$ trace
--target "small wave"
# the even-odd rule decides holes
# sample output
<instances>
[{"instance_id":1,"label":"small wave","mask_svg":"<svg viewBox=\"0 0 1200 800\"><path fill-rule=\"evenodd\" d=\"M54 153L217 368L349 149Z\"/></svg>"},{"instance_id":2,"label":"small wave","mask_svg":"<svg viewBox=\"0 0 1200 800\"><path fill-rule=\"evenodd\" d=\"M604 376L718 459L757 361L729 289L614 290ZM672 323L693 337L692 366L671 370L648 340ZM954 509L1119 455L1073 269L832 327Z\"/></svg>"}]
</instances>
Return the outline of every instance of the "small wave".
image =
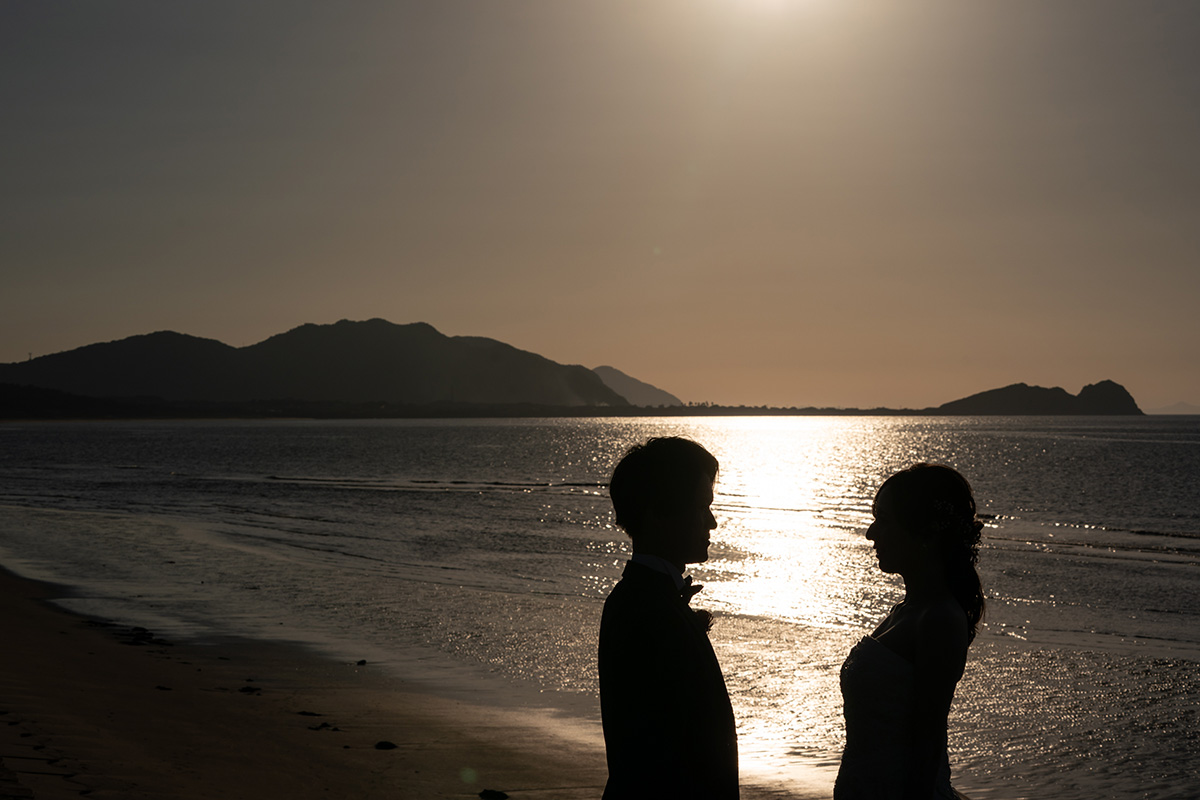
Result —
<instances>
[{"instance_id":1,"label":"small wave","mask_svg":"<svg viewBox=\"0 0 1200 800\"><path fill-rule=\"evenodd\" d=\"M450 479L383 479L272 475L264 475L261 480L278 483L287 483L334 489L340 488L374 491L452 491L515 490L519 491L573 489L604 489L608 484L588 481L517 481Z\"/></svg>"},{"instance_id":2,"label":"small wave","mask_svg":"<svg viewBox=\"0 0 1200 800\"><path fill-rule=\"evenodd\" d=\"M1082 522L1066 522L1051 520L1041 520L1009 514L990 515L978 514L979 518L1000 523L1014 523L1018 525L1033 526L1040 530L1051 531L1061 530L1074 531L1085 534L1089 532L1146 537L1158 537L1185 540L1200 540L1200 531L1174 530L1166 530L1136 527L1127 527L1109 524L1097 524ZM1011 538L1018 539L1023 538L1023 533ZM1000 527L991 527L990 531L1000 530ZM1004 538L998 536L992 538Z\"/></svg>"},{"instance_id":3,"label":"small wave","mask_svg":"<svg viewBox=\"0 0 1200 800\"><path fill-rule=\"evenodd\" d=\"M1146 608L1147 612L1166 614L1188 616L1197 616L1200 612L1192 609L1182 608Z\"/></svg>"}]
</instances>

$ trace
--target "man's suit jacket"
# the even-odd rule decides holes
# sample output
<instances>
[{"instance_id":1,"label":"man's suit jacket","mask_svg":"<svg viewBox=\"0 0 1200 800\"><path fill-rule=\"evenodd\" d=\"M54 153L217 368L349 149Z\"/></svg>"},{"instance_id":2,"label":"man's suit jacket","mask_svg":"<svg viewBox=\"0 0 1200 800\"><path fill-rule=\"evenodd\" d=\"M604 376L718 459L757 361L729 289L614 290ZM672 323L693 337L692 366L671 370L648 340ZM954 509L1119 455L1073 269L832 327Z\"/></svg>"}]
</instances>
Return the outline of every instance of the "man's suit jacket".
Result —
<instances>
[{"instance_id":1,"label":"man's suit jacket","mask_svg":"<svg viewBox=\"0 0 1200 800\"><path fill-rule=\"evenodd\" d=\"M720 667L704 628L681 597L670 576L631 561L605 603L599 638L599 672L602 716L609 772L603 800L683 800L732 800L738 797L738 769L735 721Z\"/></svg>"}]
</instances>

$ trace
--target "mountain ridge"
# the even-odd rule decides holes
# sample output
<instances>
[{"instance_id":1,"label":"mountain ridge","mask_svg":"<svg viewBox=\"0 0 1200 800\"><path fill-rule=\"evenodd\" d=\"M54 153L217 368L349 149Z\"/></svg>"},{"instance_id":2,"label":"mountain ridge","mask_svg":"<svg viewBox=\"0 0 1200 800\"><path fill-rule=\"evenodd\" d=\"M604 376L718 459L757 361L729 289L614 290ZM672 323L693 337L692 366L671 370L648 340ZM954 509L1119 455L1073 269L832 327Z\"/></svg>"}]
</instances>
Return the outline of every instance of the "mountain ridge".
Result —
<instances>
[{"instance_id":1,"label":"mountain ridge","mask_svg":"<svg viewBox=\"0 0 1200 800\"><path fill-rule=\"evenodd\" d=\"M0 364L0 417L52 415L103 416L241 416L528 416L590 413L603 415L661 413L676 415L749 414L1067 415L1142 415L1142 411L1125 388L1109 379L1085 386L1078 394L1020 383L986 391L926 409L807 409L684 404L675 396L612 367L565 365L487 337L444 335L426 322L395 324L379 318L322 325L307 323L241 348L213 340L167 330L84 346L22 362Z\"/></svg>"},{"instance_id":2,"label":"mountain ridge","mask_svg":"<svg viewBox=\"0 0 1200 800\"><path fill-rule=\"evenodd\" d=\"M612 389L627 399L632 405L644 407L679 406L685 405L678 397L649 383L637 379L613 367L605 365L592 368L594 372Z\"/></svg>"},{"instance_id":3,"label":"mountain ridge","mask_svg":"<svg viewBox=\"0 0 1200 800\"><path fill-rule=\"evenodd\" d=\"M17 363L0 365L0 381L98 398L154 397L177 402L245 402L289 399L322 402L453 403L529 403L566 406L623 406L629 403L585 366L559 364L539 355L484 337L447 337L426 323L398 325L379 318L360 322L345 320L329 325L306 324L241 348L168 330L83 347Z\"/></svg>"}]
</instances>

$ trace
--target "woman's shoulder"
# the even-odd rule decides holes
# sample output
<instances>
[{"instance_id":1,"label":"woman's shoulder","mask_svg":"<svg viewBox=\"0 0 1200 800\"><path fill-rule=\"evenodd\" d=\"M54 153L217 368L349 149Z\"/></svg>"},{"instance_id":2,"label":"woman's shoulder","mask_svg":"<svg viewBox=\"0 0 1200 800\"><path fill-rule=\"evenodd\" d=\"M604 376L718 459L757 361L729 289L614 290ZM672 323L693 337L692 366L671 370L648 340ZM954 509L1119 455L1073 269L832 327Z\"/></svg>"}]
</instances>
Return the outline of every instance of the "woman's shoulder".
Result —
<instances>
[{"instance_id":1,"label":"woman's shoulder","mask_svg":"<svg viewBox=\"0 0 1200 800\"><path fill-rule=\"evenodd\" d=\"M952 595L946 594L913 608L911 613L918 627L936 629L962 626L964 630L967 623L967 616L965 611Z\"/></svg>"},{"instance_id":2,"label":"woman's shoulder","mask_svg":"<svg viewBox=\"0 0 1200 800\"><path fill-rule=\"evenodd\" d=\"M969 625L967 614L952 596L947 595L913 608L911 612L911 621L916 637L926 643L933 639L957 645L960 639L963 647L967 644Z\"/></svg>"},{"instance_id":3,"label":"woman's shoulder","mask_svg":"<svg viewBox=\"0 0 1200 800\"><path fill-rule=\"evenodd\" d=\"M948 669L960 674L969 643L969 623L965 612L953 597L926 604L914 612L914 629L916 649L919 661L927 659L947 665Z\"/></svg>"}]
</instances>

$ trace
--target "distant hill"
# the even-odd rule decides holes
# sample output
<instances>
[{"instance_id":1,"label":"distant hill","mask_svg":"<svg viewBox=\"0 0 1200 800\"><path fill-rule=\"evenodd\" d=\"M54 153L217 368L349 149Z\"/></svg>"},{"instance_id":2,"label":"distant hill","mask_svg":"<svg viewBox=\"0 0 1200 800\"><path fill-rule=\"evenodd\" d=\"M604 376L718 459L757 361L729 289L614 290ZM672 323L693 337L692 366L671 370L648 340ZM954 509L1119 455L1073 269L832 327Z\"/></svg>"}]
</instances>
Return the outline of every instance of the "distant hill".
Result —
<instances>
[{"instance_id":1,"label":"distant hill","mask_svg":"<svg viewBox=\"0 0 1200 800\"><path fill-rule=\"evenodd\" d=\"M1148 409L1146 413L1153 415L1200 415L1200 406L1187 403L1182 401L1171 405L1152 409Z\"/></svg>"},{"instance_id":2,"label":"distant hill","mask_svg":"<svg viewBox=\"0 0 1200 800\"><path fill-rule=\"evenodd\" d=\"M678 397L650 384L636 379L611 366L600 366L592 369L606 385L622 396L632 405L645 407L682 406L683 402Z\"/></svg>"},{"instance_id":3,"label":"distant hill","mask_svg":"<svg viewBox=\"0 0 1200 800\"><path fill-rule=\"evenodd\" d=\"M1076 396L1059 387L1047 388L1020 383L983 392L925 410L928 414L961 415L1143 415L1142 411L1125 388L1109 379L1085 386Z\"/></svg>"},{"instance_id":4,"label":"distant hill","mask_svg":"<svg viewBox=\"0 0 1200 800\"><path fill-rule=\"evenodd\" d=\"M757 415L1142 415L1140 407L1123 387L1109 380L1086 386L1075 396L1062 389L1015 384L924 409L781 408L684 404L677 397L611 367L564 365L486 337L445 336L426 323L399 324L376 319L358 322L344 320L332 325L307 324L241 349L213 340L166 331L86 346L17 363L0 364L0 418L282 417L353 418L489 416L498 417L667 414L685 416Z\"/></svg>"},{"instance_id":5,"label":"distant hill","mask_svg":"<svg viewBox=\"0 0 1200 800\"><path fill-rule=\"evenodd\" d=\"M54 390L28 386L20 386L0 383L0 419L69 419L127 417L132 416L129 409L119 402L80 396Z\"/></svg>"},{"instance_id":6,"label":"distant hill","mask_svg":"<svg viewBox=\"0 0 1200 800\"><path fill-rule=\"evenodd\" d=\"M245 402L271 400L297 400L322 403L463 404L533 404L549 406L628 406L628 401L585 366L563 365L492 339L477 337L447 337L426 323L399 325L379 319L357 322L344 320L332 325L307 324L250 346L237 348L212 340L171 332L159 332L83 347L22 362L0 365L0 383L35 387L95 398L154 398L177 402Z\"/></svg>"}]
</instances>

